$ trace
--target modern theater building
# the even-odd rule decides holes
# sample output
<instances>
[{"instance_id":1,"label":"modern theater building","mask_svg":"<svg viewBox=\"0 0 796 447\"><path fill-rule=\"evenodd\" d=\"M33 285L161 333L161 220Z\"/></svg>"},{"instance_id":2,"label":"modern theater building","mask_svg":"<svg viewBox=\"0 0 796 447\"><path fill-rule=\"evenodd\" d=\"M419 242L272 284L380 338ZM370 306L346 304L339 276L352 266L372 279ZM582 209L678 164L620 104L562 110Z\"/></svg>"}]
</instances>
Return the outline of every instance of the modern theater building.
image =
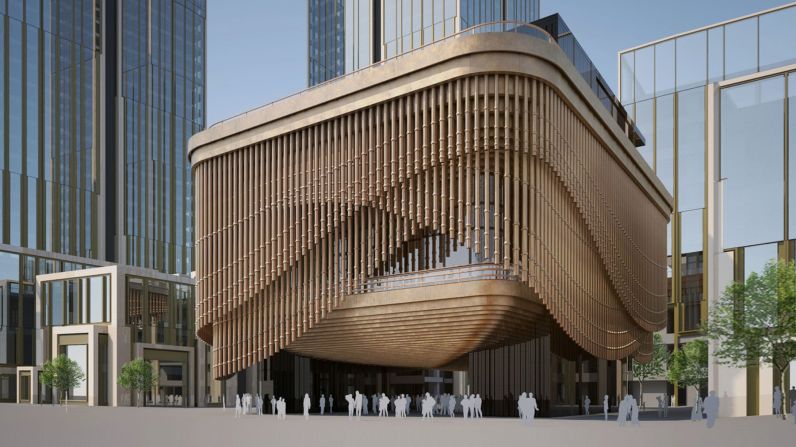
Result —
<instances>
[{"instance_id":1,"label":"modern theater building","mask_svg":"<svg viewBox=\"0 0 796 447\"><path fill-rule=\"evenodd\" d=\"M194 324L193 190L190 166L184 155L188 137L205 126L205 0L1 0L0 5L0 255L0 401L37 403L52 401L52 392L37 381L42 364L62 353L79 363L87 379L69 392L70 402L92 405L135 405L129 394L115 384L123 363L138 357L153 361L159 382L145 397L147 405L204 405L208 391L206 345L196 340Z\"/></svg>"},{"instance_id":2,"label":"modern theater building","mask_svg":"<svg viewBox=\"0 0 796 447\"><path fill-rule=\"evenodd\" d=\"M533 391L545 415L577 413L582 396L623 395L623 359L632 356L642 360L650 354L652 333L667 326L667 225L672 209L672 197L636 148L645 141L559 16L539 19L536 1L309 1L309 89L214 125L190 138L188 154L194 175L196 215L196 328L199 338L212 345L212 377L225 380L227 399L242 391L282 395L295 411L304 393L333 395L338 403L346 393L481 393L487 415L515 415L518 394Z\"/></svg>"},{"instance_id":3,"label":"modern theater building","mask_svg":"<svg viewBox=\"0 0 796 447\"><path fill-rule=\"evenodd\" d=\"M674 210L667 231L667 254L669 269L668 322L663 339L675 349L690 339L702 336L701 330L711 304L732 281L742 281L754 272L759 272L770 259L793 260L796 253L796 45L796 4L790 4L647 43L619 53L621 100L647 140L639 152L674 197ZM773 386L796 384L796 365L791 365L789 383L781 384L778 373L750 358L746 368L732 368L719 365L710 357L709 387L721 396L721 414L733 416L771 414ZM679 404L693 404L696 394L677 391ZM664 381L655 386L645 386L651 395L666 392Z\"/></svg>"}]
</instances>

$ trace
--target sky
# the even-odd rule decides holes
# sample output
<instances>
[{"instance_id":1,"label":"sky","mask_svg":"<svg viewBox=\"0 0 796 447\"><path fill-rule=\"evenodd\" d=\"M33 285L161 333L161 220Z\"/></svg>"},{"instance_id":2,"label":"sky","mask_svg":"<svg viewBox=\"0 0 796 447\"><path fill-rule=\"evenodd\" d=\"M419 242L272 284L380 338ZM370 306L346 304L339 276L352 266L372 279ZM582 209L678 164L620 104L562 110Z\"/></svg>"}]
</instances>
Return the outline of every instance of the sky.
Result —
<instances>
[{"instance_id":1,"label":"sky","mask_svg":"<svg viewBox=\"0 0 796 447\"><path fill-rule=\"evenodd\" d=\"M307 0L208 0L207 33L207 121L209 125L304 89L307 83ZM617 55L618 51L674 34L789 3L785 0L541 0L541 17L559 12L613 90L617 91Z\"/></svg>"}]
</instances>

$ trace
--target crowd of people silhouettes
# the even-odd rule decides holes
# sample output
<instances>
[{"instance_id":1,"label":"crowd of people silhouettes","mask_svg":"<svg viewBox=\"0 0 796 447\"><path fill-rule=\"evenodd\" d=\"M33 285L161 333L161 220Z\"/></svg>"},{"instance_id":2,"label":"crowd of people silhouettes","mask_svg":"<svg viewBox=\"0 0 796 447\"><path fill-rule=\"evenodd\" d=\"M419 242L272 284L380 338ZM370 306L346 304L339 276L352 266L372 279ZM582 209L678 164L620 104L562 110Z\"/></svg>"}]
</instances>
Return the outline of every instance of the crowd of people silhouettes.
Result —
<instances>
[{"instance_id":1,"label":"crowd of people silhouettes","mask_svg":"<svg viewBox=\"0 0 796 447\"><path fill-rule=\"evenodd\" d=\"M412 405L422 418L431 419L436 415L456 417L456 413L460 413L464 419L479 419L483 417L482 407L483 401L480 394L470 394L456 395L447 393L434 396L427 392L423 395L414 396L406 394L395 395L391 398L384 393L374 393L369 397L357 391L345 396L349 419L359 419L363 414L368 416L371 405L373 415L379 417L390 417L390 405L395 418L404 418L411 413ZM719 398L713 390L703 401L701 396L697 397L691 412L691 421L706 420L706 427L711 428L715 425L719 408ZM625 426L629 420L631 426L640 426L639 415L639 406L633 395L628 394L617 404L617 422L618 426ZM235 417L252 414L263 415L264 395L246 393L242 395L236 395ZM527 424L532 424L539 407L533 393L522 392L517 401L517 410L520 418ZM279 420L286 420L286 403L283 397L270 396L271 414ZM781 417L784 395L779 387L775 387L772 401L773 415ZM321 394L318 402L320 415L324 415L328 403L328 414L333 414L334 400L332 395ZM664 394L657 397L658 405L658 417L667 417L669 396ZM309 420L312 403L309 393L305 393L302 401L304 418ZM792 414L796 414L796 385L790 389L787 397L791 404L790 410ZM603 397L603 406L604 420L608 421L611 407L608 394ZM589 415L591 402L589 395L583 395L584 415Z\"/></svg>"}]
</instances>

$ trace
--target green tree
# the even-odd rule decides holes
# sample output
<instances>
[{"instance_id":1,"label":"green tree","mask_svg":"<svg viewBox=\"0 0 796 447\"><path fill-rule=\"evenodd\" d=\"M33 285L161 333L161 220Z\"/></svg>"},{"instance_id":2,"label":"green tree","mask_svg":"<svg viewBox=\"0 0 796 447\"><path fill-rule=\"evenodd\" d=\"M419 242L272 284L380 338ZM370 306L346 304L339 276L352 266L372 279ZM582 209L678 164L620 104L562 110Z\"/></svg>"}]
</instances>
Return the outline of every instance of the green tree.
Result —
<instances>
[{"instance_id":1,"label":"green tree","mask_svg":"<svg viewBox=\"0 0 796 447\"><path fill-rule=\"evenodd\" d=\"M656 332L653 335L652 353L649 360L645 363L640 362L634 358L631 364L633 376L639 383L639 400L644 408L643 393L643 387L646 380L655 377L662 376L666 370L667 364L669 360L669 354L660 334Z\"/></svg>"},{"instance_id":2,"label":"green tree","mask_svg":"<svg viewBox=\"0 0 796 447\"><path fill-rule=\"evenodd\" d=\"M153 372L151 363L139 358L124 364L118 377L117 381L120 386L131 392L137 392L137 406L141 406L142 398L142 393L156 385L157 379Z\"/></svg>"},{"instance_id":3,"label":"green tree","mask_svg":"<svg viewBox=\"0 0 796 447\"><path fill-rule=\"evenodd\" d=\"M743 282L737 282L728 286L710 312L707 333L710 339L716 342L715 356L720 363L744 368L749 362L759 362L773 366L780 374L780 384L784 384L790 362L796 359L796 268L793 262L775 261L771 260L764 268L761 274L753 273ZM784 419L785 412L783 408L782 414Z\"/></svg>"},{"instance_id":4,"label":"green tree","mask_svg":"<svg viewBox=\"0 0 796 447\"><path fill-rule=\"evenodd\" d=\"M670 382L675 383L680 386L688 387L693 386L699 396L702 389L708 386L708 346L706 340L691 340L672 354L667 374Z\"/></svg>"},{"instance_id":5,"label":"green tree","mask_svg":"<svg viewBox=\"0 0 796 447\"><path fill-rule=\"evenodd\" d=\"M68 393L69 389L76 387L84 380L85 375L78 364L73 360L69 359L66 355L59 355L59 356L45 363L42 368L39 380L44 384L53 388L56 395L63 392L63 401L66 405L66 411L68 411Z\"/></svg>"}]
</instances>

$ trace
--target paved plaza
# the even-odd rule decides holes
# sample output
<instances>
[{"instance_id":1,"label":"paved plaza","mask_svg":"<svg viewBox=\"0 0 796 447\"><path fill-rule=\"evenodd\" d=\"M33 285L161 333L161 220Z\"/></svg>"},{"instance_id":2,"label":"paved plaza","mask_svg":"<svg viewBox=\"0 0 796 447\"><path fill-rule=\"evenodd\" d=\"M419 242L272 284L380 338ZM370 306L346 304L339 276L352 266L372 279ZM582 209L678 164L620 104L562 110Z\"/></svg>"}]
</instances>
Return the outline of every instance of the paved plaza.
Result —
<instances>
[{"instance_id":1,"label":"paved plaza","mask_svg":"<svg viewBox=\"0 0 796 447\"><path fill-rule=\"evenodd\" d=\"M432 421L417 417L380 419L372 416L350 421L343 415L326 416L312 415L307 422L302 416L290 414L283 422L272 416L249 416L234 418L234 409L218 409L118 408L74 406L66 412L62 406L0 404L0 434L6 447L55 445L62 446L234 446L251 445L281 447L311 446L316 447L457 446L543 446L547 447L652 446L682 447L723 446L756 447L794 445L796 438L796 426L790 418L786 423L771 416L719 419L715 428L708 431L703 423L684 421L642 421L641 427L618 427L616 423L587 419L537 419L530 427L517 419L493 418L466 421L460 418L435 417Z\"/></svg>"}]
</instances>

